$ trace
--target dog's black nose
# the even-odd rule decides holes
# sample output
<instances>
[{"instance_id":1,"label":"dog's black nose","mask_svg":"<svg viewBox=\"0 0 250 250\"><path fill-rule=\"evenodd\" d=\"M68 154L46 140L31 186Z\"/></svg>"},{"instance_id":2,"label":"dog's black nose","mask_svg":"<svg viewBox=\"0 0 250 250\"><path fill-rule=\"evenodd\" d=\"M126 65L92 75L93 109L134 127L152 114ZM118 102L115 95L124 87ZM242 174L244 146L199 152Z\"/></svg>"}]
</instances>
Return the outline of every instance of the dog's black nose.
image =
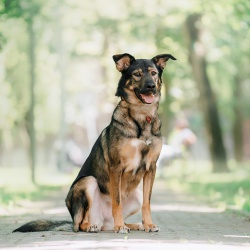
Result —
<instances>
[{"instance_id":1,"label":"dog's black nose","mask_svg":"<svg viewBox=\"0 0 250 250\"><path fill-rule=\"evenodd\" d=\"M151 82L147 82L145 85L145 87L149 90L153 90L155 87L155 83Z\"/></svg>"}]
</instances>

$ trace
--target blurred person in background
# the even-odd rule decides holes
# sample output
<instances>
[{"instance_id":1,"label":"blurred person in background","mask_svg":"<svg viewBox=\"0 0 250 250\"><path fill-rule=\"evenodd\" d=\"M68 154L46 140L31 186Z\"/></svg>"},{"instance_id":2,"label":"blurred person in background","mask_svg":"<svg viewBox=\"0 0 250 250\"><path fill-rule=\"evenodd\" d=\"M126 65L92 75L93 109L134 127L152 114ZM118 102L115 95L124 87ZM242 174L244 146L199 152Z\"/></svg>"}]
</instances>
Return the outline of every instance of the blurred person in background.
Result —
<instances>
[{"instance_id":1,"label":"blurred person in background","mask_svg":"<svg viewBox=\"0 0 250 250\"><path fill-rule=\"evenodd\" d=\"M61 142L60 140L57 140L54 145L57 157L57 169L61 172L67 173L71 173L74 167L81 167L85 160L83 152L84 150L82 146L75 137L73 133L69 133L65 139L65 142Z\"/></svg>"},{"instance_id":2,"label":"blurred person in background","mask_svg":"<svg viewBox=\"0 0 250 250\"><path fill-rule=\"evenodd\" d=\"M183 118L179 118L176 122L175 126L173 130L169 135L168 144L163 144L161 152L159 158L157 162L157 165L160 170L159 172L161 172L163 167L170 164L174 159L182 159L185 161L187 161L189 157L190 153L191 146L196 142L197 138L193 131L189 128L189 123L187 119Z\"/></svg>"}]
</instances>

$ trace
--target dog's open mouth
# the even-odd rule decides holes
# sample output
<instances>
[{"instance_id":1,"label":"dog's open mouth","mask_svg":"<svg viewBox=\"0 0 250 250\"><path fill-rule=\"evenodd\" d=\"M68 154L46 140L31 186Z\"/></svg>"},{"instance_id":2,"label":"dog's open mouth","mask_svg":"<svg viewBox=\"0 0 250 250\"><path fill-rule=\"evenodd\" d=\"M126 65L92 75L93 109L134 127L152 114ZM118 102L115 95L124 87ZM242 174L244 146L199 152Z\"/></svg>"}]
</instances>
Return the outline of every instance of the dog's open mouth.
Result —
<instances>
[{"instance_id":1,"label":"dog's open mouth","mask_svg":"<svg viewBox=\"0 0 250 250\"><path fill-rule=\"evenodd\" d=\"M140 102L142 102L146 104L152 104L154 102L155 98L155 93L150 91L151 92L145 93L139 93L141 92L137 89L134 90L134 91L138 99L142 101Z\"/></svg>"},{"instance_id":2,"label":"dog's open mouth","mask_svg":"<svg viewBox=\"0 0 250 250\"><path fill-rule=\"evenodd\" d=\"M139 93L141 94L139 94L141 98L144 103L150 104L154 102L155 97L153 93L143 94Z\"/></svg>"}]
</instances>

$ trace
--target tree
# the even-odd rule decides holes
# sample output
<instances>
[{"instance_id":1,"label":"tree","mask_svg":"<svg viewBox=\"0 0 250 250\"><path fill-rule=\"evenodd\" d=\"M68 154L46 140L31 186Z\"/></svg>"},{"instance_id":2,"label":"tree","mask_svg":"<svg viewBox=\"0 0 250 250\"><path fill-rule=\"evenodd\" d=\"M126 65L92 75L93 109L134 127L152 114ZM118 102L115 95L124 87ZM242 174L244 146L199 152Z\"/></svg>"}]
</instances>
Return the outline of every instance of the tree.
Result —
<instances>
[{"instance_id":1,"label":"tree","mask_svg":"<svg viewBox=\"0 0 250 250\"><path fill-rule=\"evenodd\" d=\"M35 120L34 112L35 102L35 93L34 91L36 83L36 75L35 71L36 65L36 59L35 55L36 43L34 27L34 19L38 14L41 6L39 1L35 1L31 4L26 0L19 1L17 0L4 0L3 3L4 8L2 12L5 15L10 18L15 18L22 19L26 24L29 44L27 54L28 52L29 63L30 69L29 69L30 101L29 108L26 115L26 126L29 137L30 145L29 145L31 173L31 178L33 183L36 183L35 176L36 152L36 145Z\"/></svg>"},{"instance_id":2,"label":"tree","mask_svg":"<svg viewBox=\"0 0 250 250\"><path fill-rule=\"evenodd\" d=\"M240 0L241 1L230 0L223 7L223 13L221 13L221 8L217 7L222 3L214 3L212 7L213 7L214 16L218 17L220 25L214 25L210 28L212 33L219 34L215 40L214 45L215 47L220 49L221 57L213 64L216 68L216 78L219 79L222 72L230 72L224 75L224 86L220 85L218 89L221 88L230 87L230 100L224 101L224 97L220 98L224 102L223 106L225 107L227 115L231 122L232 139L234 146L234 157L237 162L242 162L244 157L243 150L244 143L243 142L243 128L244 120L247 118L245 114L247 107L243 102L247 102L243 94L243 82L249 79L249 70L248 68L250 55L249 51L250 51L249 41L250 37L248 32L250 24L249 12L250 4L248 1Z\"/></svg>"},{"instance_id":3,"label":"tree","mask_svg":"<svg viewBox=\"0 0 250 250\"><path fill-rule=\"evenodd\" d=\"M226 153L224 146L217 105L216 103L216 99L211 87L210 81L207 74L207 64L205 56L205 49L201 39L202 27L200 14L192 14L187 17L186 24L186 28L189 40L189 58L191 66L193 70L193 74L198 88L200 92L200 100L201 108L204 113L206 128L209 139L210 152L211 154L213 165L213 172L223 172L228 171Z\"/></svg>"}]
</instances>

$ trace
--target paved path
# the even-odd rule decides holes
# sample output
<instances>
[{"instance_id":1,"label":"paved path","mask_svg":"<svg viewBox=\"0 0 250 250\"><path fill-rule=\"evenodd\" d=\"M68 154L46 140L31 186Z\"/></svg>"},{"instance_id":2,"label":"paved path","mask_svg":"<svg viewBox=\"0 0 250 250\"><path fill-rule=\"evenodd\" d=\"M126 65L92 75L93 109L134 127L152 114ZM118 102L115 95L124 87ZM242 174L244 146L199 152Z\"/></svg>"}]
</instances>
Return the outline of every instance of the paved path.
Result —
<instances>
[{"instance_id":1,"label":"paved path","mask_svg":"<svg viewBox=\"0 0 250 250\"><path fill-rule=\"evenodd\" d=\"M183 249L187 250L192 249L198 250L211 249L229 249L250 249L250 219L248 218L222 211L197 202L194 198L188 196L167 191L163 183L155 183L152 204L152 214L154 221L162 230L157 233L133 232L127 235L117 234L110 232L103 232L96 234L65 232L48 232L26 233L11 233L13 229L30 220L39 218L50 219L70 219L67 211L64 205L64 198L67 191L66 189L59 193L51 193L50 200L20 204L20 209L18 212L22 213L23 206L29 214L0 217L0 249L81 249L156 249ZM140 215L135 215L130 221L140 221Z\"/></svg>"}]
</instances>

